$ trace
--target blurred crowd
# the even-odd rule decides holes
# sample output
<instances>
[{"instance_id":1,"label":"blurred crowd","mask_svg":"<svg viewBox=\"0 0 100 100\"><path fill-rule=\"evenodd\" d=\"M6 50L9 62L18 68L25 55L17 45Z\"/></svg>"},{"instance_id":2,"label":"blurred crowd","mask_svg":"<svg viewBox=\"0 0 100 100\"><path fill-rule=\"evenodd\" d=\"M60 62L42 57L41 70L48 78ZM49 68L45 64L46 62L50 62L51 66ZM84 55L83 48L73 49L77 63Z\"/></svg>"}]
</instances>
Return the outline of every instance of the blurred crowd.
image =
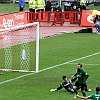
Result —
<instances>
[{"instance_id":1,"label":"blurred crowd","mask_svg":"<svg viewBox=\"0 0 100 100\"><path fill-rule=\"evenodd\" d=\"M57 2L55 5L56 6L52 6L51 2L53 1L51 0L47 0L47 2L44 1L46 0L29 0L29 11L32 12L38 12L42 11L40 12L45 11L55 11L59 12L62 11L62 6L61 8ZM84 0L81 0L81 2L78 2L77 0L73 0L75 1L73 2L69 3L71 2L66 2L64 5L64 11L79 11L86 10L86 6L84 2L82 2ZM25 6L25 1L23 0L19 0L19 11L23 11Z\"/></svg>"},{"instance_id":2,"label":"blurred crowd","mask_svg":"<svg viewBox=\"0 0 100 100\"><path fill-rule=\"evenodd\" d=\"M50 11L61 12L62 12L62 8L57 2L53 7L51 3L52 0L47 0L45 3L45 0L29 0L29 4L28 2L29 6L29 11L32 12L38 12L49 11L48 16L48 22L50 19L50 15L51 17ZM78 13L78 11L82 12L82 10L86 10L86 6L84 2L84 0L80 0L80 2L76 0L72 1L74 2L66 2L64 5L64 11L77 11ZM100 19L99 21L100 18L97 16L95 16L94 21L93 21L97 30L97 31L100 35ZM25 1L23 0L19 0L19 4L18 2L19 6L19 11L23 11L25 6ZM40 17L38 16L40 15L36 14L36 20ZM41 13L41 18L43 21L43 13ZM62 15L60 12L60 20L62 20ZM29 17L32 19L35 17L33 15ZM54 17L55 15L54 19L57 15L55 14ZM76 17L78 20L78 15Z\"/></svg>"}]
</instances>

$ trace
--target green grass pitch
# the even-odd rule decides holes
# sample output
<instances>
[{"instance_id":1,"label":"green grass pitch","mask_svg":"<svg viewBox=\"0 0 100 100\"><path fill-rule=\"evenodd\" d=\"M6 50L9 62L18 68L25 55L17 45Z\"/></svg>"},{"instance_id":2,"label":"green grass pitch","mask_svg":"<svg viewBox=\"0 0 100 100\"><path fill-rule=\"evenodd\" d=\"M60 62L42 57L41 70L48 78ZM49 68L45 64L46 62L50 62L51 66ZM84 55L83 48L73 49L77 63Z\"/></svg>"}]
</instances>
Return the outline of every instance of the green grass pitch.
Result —
<instances>
[{"instance_id":1,"label":"green grass pitch","mask_svg":"<svg viewBox=\"0 0 100 100\"><path fill-rule=\"evenodd\" d=\"M49 38L40 40L40 68L39 68L41 72L37 73L27 73L7 72L3 72L3 75L0 75L0 100L74 100L74 98L73 98L75 94L70 94L72 93L67 92L63 89L60 91L54 92L50 92L51 87L52 88L56 88L62 81L62 76L65 75L69 78L70 78L70 76L74 74L77 67L77 63L82 63L83 65L83 69L84 69L88 72L90 76L88 80L88 87L92 89L92 92L87 92L87 95L91 95L90 94L95 92L95 88L96 86L100 86L100 53L99 55L100 49L100 36L96 34L75 34L71 33L69 34L65 34L54 37ZM18 4L0 4L0 13L8 13L17 12L19 11ZM96 9L100 10L100 6L87 6L87 9ZM72 61L71 63L65 64L63 63L68 61ZM27 11L28 9L28 5L26 4L25 10ZM2 59L2 53L0 53L0 59ZM89 57L89 55L92 55L92 56ZM96 55L93 56L93 53L94 54ZM79 90L80 96L81 94ZM58 67L55 66L59 65L58 66Z\"/></svg>"},{"instance_id":2,"label":"green grass pitch","mask_svg":"<svg viewBox=\"0 0 100 100\"><path fill-rule=\"evenodd\" d=\"M50 89L59 86L62 81L62 76L65 75L69 78L75 73L77 67L77 63L82 63L83 65L83 69L85 69L89 75L88 83L88 87L92 89L92 92L88 92L85 94L90 95L91 93L95 93L95 88L96 86L100 86L100 60L99 62L100 56L100 36L97 34L93 33L81 34L68 33L45 39L41 39L40 42L40 69L39 67L40 72L38 73L27 73L7 72L3 72L3 75L0 75L0 100L74 100L74 98L73 98L75 94L72 94L63 89L59 91L54 92L50 92ZM65 62L69 62L71 63L66 63L65 65ZM79 90L79 92L81 96L81 92Z\"/></svg>"}]
</instances>

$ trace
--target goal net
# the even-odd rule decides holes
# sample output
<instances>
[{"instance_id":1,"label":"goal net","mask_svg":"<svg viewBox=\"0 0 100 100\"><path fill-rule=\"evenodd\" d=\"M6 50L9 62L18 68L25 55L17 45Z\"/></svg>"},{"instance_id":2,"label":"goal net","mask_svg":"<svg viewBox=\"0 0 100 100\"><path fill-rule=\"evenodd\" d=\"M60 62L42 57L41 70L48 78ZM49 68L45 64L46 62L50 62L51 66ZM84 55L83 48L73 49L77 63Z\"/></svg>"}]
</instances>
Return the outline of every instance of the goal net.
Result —
<instances>
[{"instance_id":1,"label":"goal net","mask_svg":"<svg viewBox=\"0 0 100 100\"><path fill-rule=\"evenodd\" d=\"M2 36L2 39L0 39L0 70L7 71L14 71L27 72L31 72L35 71L38 72L39 62L39 23L37 22L32 23L23 25L10 28L4 29L0 29L0 36Z\"/></svg>"}]
</instances>

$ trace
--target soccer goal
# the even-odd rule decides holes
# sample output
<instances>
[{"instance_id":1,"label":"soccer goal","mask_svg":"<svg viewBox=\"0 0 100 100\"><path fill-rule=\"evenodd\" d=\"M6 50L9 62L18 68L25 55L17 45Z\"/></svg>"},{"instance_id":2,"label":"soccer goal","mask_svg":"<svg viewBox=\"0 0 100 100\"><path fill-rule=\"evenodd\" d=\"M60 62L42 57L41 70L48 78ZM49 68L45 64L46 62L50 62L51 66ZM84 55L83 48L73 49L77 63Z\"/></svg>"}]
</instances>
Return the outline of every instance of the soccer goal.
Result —
<instances>
[{"instance_id":1,"label":"soccer goal","mask_svg":"<svg viewBox=\"0 0 100 100\"><path fill-rule=\"evenodd\" d=\"M3 38L0 41L0 70L7 71L11 71L28 72L34 72L34 71L38 72L39 68L39 23L37 22L33 22L35 23L31 23L27 24L14 27L5 29L0 29L0 33Z\"/></svg>"}]
</instances>

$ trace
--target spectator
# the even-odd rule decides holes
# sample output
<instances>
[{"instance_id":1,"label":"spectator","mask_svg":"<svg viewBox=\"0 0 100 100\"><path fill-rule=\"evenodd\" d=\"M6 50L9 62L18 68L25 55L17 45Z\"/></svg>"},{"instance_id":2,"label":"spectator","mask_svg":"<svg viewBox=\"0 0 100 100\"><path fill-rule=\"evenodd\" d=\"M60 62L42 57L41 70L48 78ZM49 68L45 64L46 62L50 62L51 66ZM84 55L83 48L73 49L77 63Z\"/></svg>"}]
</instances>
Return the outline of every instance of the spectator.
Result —
<instances>
[{"instance_id":1,"label":"spectator","mask_svg":"<svg viewBox=\"0 0 100 100\"><path fill-rule=\"evenodd\" d=\"M85 3L81 3L80 7L80 11L85 10L86 10L86 8Z\"/></svg>"},{"instance_id":2,"label":"spectator","mask_svg":"<svg viewBox=\"0 0 100 100\"><path fill-rule=\"evenodd\" d=\"M62 9L58 4L57 2L55 6L53 9L53 11L60 12L62 11Z\"/></svg>"},{"instance_id":3,"label":"spectator","mask_svg":"<svg viewBox=\"0 0 100 100\"><path fill-rule=\"evenodd\" d=\"M66 2L64 6L64 11L71 11L71 4L68 2ZM66 12L65 13L65 19L69 19L70 18L70 14Z\"/></svg>"},{"instance_id":4,"label":"spectator","mask_svg":"<svg viewBox=\"0 0 100 100\"><path fill-rule=\"evenodd\" d=\"M73 16L73 22L69 22L72 24L72 23L77 24L79 22L76 22L80 19L80 15L76 12L80 12L79 11L76 6L72 6L74 7L70 10L76 13L73 13L72 18Z\"/></svg>"},{"instance_id":5,"label":"spectator","mask_svg":"<svg viewBox=\"0 0 100 100\"><path fill-rule=\"evenodd\" d=\"M64 11L70 11L71 9L71 4L67 2L66 3L64 6Z\"/></svg>"},{"instance_id":6,"label":"spectator","mask_svg":"<svg viewBox=\"0 0 100 100\"><path fill-rule=\"evenodd\" d=\"M52 7L51 2L51 0L48 0L46 3L45 11L51 11Z\"/></svg>"},{"instance_id":7,"label":"spectator","mask_svg":"<svg viewBox=\"0 0 100 100\"><path fill-rule=\"evenodd\" d=\"M46 3L45 11L49 11L48 14L48 22L50 20L50 16L51 16L50 12L52 8L51 1L52 0L48 0Z\"/></svg>"},{"instance_id":8,"label":"spectator","mask_svg":"<svg viewBox=\"0 0 100 100\"><path fill-rule=\"evenodd\" d=\"M37 10L35 11L39 12L43 12L45 7L45 1L43 0L36 0L37 8ZM43 13L41 13L41 18L43 21ZM39 19L38 13L36 17L38 18L36 19Z\"/></svg>"},{"instance_id":9,"label":"spectator","mask_svg":"<svg viewBox=\"0 0 100 100\"><path fill-rule=\"evenodd\" d=\"M31 12L35 12L36 5L36 1L34 0L30 0L29 3L29 11Z\"/></svg>"},{"instance_id":10,"label":"spectator","mask_svg":"<svg viewBox=\"0 0 100 100\"><path fill-rule=\"evenodd\" d=\"M97 34L100 34L100 16L98 15L96 15L93 20L94 23L97 30Z\"/></svg>"},{"instance_id":11,"label":"spectator","mask_svg":"<svg viewBox=\"0 0 100 100\"><path fill-rule=\"evenodd\" d=\"M25 6L25 1L23 0L19 0L19 4L18 2L19 7L19 11L23 11Z\"/></svg>"},{"instance_id":12,"label":"spectator","mask_svg":"<svg viewBox=\"0 0 100 100\"><path fill-rule=\"evenodd\" d=\"M55 6L53 9L53 11L58 12L62 12L62 9L58 4L57 2ZM62 14L60 13L56 13L55 15L55 19L56 17L59 21L62 20ZM57 18L58 15L59 18Z\"/></svg>"},{"instance_id":13,"label":"spectator","mask_svg":"<svg viewBox=\"0 0 100 100\"><path fill-rule=\"evenodd\" d=\"M34 0L30 0L29 3L29 11L31 12L35 12L36 6L36 1ZM34 13L30 13L29 16L30 21L32 21L33 22L35 18Z\"/></svg>"},{"instance_id":14,"label":"spectator","mask_svg":"<svg viewBox=\"0 0 100 100\"><path fill-rule=\"evenodd\" d=\"M73 6L71 10L72 11L79 11L76 6Z\"/></svg>"},{"instance_id":15,"label":"spectator","mask_svg":"<svg viewBox=\"0 0 100 100\"><path fill-rule=\"evenodd\" d=\"M75 1L71 4L72 9L73 8L73 5L74 7L75 5L77 10L80 6L80 2L77 1L77 0L73 0Z\"/></svg>"}]
</instances>

